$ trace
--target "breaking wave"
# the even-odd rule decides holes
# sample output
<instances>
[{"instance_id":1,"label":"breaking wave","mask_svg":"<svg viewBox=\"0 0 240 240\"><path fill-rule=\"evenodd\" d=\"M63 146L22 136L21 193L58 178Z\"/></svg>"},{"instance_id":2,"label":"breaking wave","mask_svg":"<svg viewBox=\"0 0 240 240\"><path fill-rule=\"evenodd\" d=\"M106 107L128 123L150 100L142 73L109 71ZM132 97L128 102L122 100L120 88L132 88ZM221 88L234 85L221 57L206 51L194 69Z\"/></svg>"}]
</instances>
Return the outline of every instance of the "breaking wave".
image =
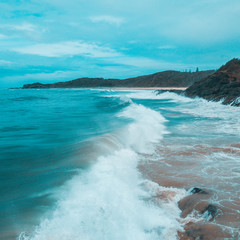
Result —
<instances>
[{"instance_id":1,"label":"breaking wave","mask_svg":"<svg viewBox=\"0 0 240 240\"><path fill-rule=\"evenodd\" d=\"M127 119L129 122L126 126L106 136L102 143L103 150L109 144L108 149L112 147L112 151L97 157L97 161L89 168L81 171L74 177L64 185L58 195L58 200L54 210L49 217L42 220L33 233L21 233L18 238L20 240L67 240L84 239L88 240L99 239L113 240L132 239L146 240L163 239L176 239L177 231L182 228L177 220L180 213L176 203L177 199L160 207L153 202L149 200L160 192L167 190L161 188L158 184L142 179L137 167L141 154L149 154L154 152L155 146L163 137L167 133L165 125L166 120L160 113L138 104L134 103L128 97L119 99L129 103L122 111L116 114L117 118ZM172 189L177 192L177 196L183 196L186 192L182 190ZM107 137L110 141L105 141Z\"/></svg>"}]
</instances>

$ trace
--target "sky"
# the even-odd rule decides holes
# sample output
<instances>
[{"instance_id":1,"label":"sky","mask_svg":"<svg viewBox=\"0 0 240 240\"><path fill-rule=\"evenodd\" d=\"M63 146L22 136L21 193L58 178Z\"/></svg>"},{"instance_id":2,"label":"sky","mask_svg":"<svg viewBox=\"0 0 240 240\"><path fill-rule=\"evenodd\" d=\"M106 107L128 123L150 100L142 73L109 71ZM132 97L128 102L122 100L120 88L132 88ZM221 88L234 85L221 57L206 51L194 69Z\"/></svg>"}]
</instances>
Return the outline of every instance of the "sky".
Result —
<instances>
[{"instance_id":1,"label":"sky","mask_svg":"<svg viewBox=\"0 0 240 240\"><path fill-rule=\"evenodd\" d=\"M47 83L70 80L81 77L125 78L153 73L166 70L195 71L197 67L201 70L216 69L231 59L240 57L240 0L114 0L0 0L0 87L19 87L24 84L36 82Z\"/></svg>"}]
</instances>

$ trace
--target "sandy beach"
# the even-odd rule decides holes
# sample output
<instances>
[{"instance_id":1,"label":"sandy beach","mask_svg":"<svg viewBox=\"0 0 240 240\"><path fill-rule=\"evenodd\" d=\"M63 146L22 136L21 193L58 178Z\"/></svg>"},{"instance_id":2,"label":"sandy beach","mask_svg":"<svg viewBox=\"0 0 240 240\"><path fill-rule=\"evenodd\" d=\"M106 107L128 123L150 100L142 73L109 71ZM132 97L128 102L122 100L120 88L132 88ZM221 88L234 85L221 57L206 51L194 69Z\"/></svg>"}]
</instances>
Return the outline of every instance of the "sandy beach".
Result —
<instances>
[{"instance_id":1,"label":"sandy beach","mask_svg":"<svg viewBox=\"0 0 240 240\"><path fill-rule=\"evenodd\" d=\"M187 89L187 87L100 87L97 89L111 89L115 90L113 89L122 90L136 90L134 89L139 90L181 90L183 91Z\"/></svg>"}]
</instances>

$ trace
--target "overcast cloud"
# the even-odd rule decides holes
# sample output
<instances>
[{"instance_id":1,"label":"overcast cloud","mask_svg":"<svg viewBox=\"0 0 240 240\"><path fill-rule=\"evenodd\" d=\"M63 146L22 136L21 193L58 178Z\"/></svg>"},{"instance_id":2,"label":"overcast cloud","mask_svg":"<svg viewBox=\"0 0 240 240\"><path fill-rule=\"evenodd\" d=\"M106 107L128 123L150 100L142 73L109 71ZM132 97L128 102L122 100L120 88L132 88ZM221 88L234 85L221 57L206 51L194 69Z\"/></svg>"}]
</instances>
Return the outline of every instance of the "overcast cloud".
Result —
<instances>
[{"instance_id":1,"label":"overcast cloud","mask_svg":"<svg viewBox=\"0 0 240 240\"><path fill-rule=\"evenodd\" d=\"M72 0L67 1L59 0L14 0L10 1L2 0L0 4L0 81L1 87L16 86L36 81L49 82L68 80L78 77L115 77L122 78L151 73L169 69L181 70L190 69L215 69L232 58L240 56L240 0L234 0L173 0L169 1L157 0L123 0L119 1L105 0L98 1Z\"/></svg>"}]
</instances>

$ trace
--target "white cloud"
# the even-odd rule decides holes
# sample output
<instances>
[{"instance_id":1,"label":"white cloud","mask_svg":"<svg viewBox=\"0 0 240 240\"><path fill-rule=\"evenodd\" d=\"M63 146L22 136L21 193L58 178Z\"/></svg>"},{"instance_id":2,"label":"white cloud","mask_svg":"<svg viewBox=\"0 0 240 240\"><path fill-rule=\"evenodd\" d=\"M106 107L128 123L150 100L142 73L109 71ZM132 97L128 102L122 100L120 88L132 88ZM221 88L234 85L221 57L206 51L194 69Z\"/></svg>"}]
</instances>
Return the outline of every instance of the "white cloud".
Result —
<instances>
[{"instance_id":1,"label":"white cloud","mask_svg":"<svg viewBox=\"0 0 240 240\"><path fill-rule=\"evenodd\" d=\"M183 69L187 66L185 64L181 64L173 62L174 63L167 62L160 60L153 59L145 57L139 57L125 56L121 56L123 57L116 58L111 61L119 64L131 66L139 68L152 69L157 69L161 70L166 69Z\"/></svg>"},{"instance_id":2,"label":"white cloud","mask_svg":"<svg viewBox=\"0 0 240 240\"><path fill-rule=\"evenodd\" d=\"M42 26L35 25L31 23L25 22L17 24L0 24L0 29L4 29L2 30L9 33L10 32L12 36L20 35L24 35L30 38L30 39L37 40L41 39L42 35L46 30L46 28ZM0 38L1 40L1 36L0 34Z\"/></svg>"},{"instance_id":3,"label":"white cloud","mask_svg":"<svg viewBox=\"0 0 240 240\"><path fill-rule=\"evenodd\" d=\"M0 61L0 65L7 65L13 63L11 61L1 60Z\"/></svg>"},{"instance_id":4,"label":"white cloud","mask_svg":"<svg viewBox=\"0 0 240 240\"><path fill-rule=\"evenodd\" d=\"M230 4L227 0L218 1L213 0L211 1L192 1L191 4L185 6L184 4L178 9L173 9L178 11L176 17L168 16L162 25L161 32L165 36L180 42L184 42L186 44L201 44L206 45L219 42L225 42L230 39L235 39L239 38L240 34L239 24L240 18L239 12L240 10L240 2L232 0Z\"/></svg>"},{"instance_id":5,"label":"white cloud","mask_svg":"<svg viewBox=\"0 0 240 240\"><path fill-rule=\"evenodd\" d=\"M29 74L25 74L23 77L22 75L23 79L29 79L40 80L49 79L47 80L56 79L60 79L67 78L71 72L67 71L55 71L51 73L39 73ZM18 78L21 77L20 75Z\"/></svg>"},{"instance_id":6,"label":"white cloud","mask_svg":"<svg viewBox=\"0 0 240 240\"><path fill-rule=\"evenodd\" d=\"M175 49L176 47L172 45L162 45L164 46L160 46L157 48L161 50L170 49Z\"/></svg>"},{"instance_id":7,"label":"white cloud","mask_svg":"<svg viewBox=\"0 0 240 240\"><path fill-rule=\"evenodd\" d=\"M80 72L77 74L76 72L76 76L71 76L72 72L68 71L54 71L56 72L48 73L37 73L20 75L8 76L4 77L2 80L7 83L14 87L21 86L24 84L36 82L47 83L54 80L56 82L62 81L66 81L74 78L80 76ZM17 79L17 83L16 81Z\"/></svg>"},{"instance_id":8,"label":"white cloud","mask_svg":"<svg viewBox=\"0 0 240 240\"><path fill-rule=\"evenodd\" d=\"M95 23L101 22L110 24L114 25L119 26L125 22L125 19L118 17L107 15L102 15L100 16L92 16L91 15L90 20Z\"/></svg>"},{"instance_id":9,"label":"white cloud","mask_svg":"<svg viewBox=\"0 0 240 240\"><path fill-rule=\"evenodd\" d=\"M160 66L160 61L155 60L148 58L142 57L124 56L119 58L118 58L114 60L113 61L119 64L132 66L136 67L147 68L145 67L155 68Z\"/></svg>"},{"instance_id":10,"label":"white cloud","mask_svg":"<svg viewBox=\"0 0 240 240\"><path fill-rule=\"evenodd\" d=\"M0 28L4 29L13 30L19 31L30 32L34 32L39 30L36 25L34 25L30 23L24 22L26 23L16 24L2 24L1 23Z\"/></svg>"},{"instance_id":11,"label":"white cloud","mask_svg":"<svg viewBox=\"0 0 240 240\"><path fill-rule=\"evenodd\" d=\"M33 32L37 30L36 26L30 23L23 23L20 25L12 25L12 28L16 30L23 31Z\"/></svg>"},{"instance_id":12,"label":"white cloud","mask_svg":"<svg viewBox=\"0 0 240 240\"><path fill-rule=\"evenodd\" d=\"M120 56L121 54L110 48L106 47L98 46L97 44L93 43L88 43L81 41L66 41L68 42L53 43L43 44L39 44L23 47L11 49L13 51L24 54L29 54L42 56L49 57L56 57L71 56L78 55L96 58L106 58Z\"/></svg>"},{"instance_id":13,"label":"white cloud","mask_svg":"<svg viewBox=\"0 0 240 240\"><path fill-rule=\"evenodd\" d=\"M2 39L6 39L8 37L6 35L2 34L0 34L0 41Z\"/></svg>"}]
</instances>

